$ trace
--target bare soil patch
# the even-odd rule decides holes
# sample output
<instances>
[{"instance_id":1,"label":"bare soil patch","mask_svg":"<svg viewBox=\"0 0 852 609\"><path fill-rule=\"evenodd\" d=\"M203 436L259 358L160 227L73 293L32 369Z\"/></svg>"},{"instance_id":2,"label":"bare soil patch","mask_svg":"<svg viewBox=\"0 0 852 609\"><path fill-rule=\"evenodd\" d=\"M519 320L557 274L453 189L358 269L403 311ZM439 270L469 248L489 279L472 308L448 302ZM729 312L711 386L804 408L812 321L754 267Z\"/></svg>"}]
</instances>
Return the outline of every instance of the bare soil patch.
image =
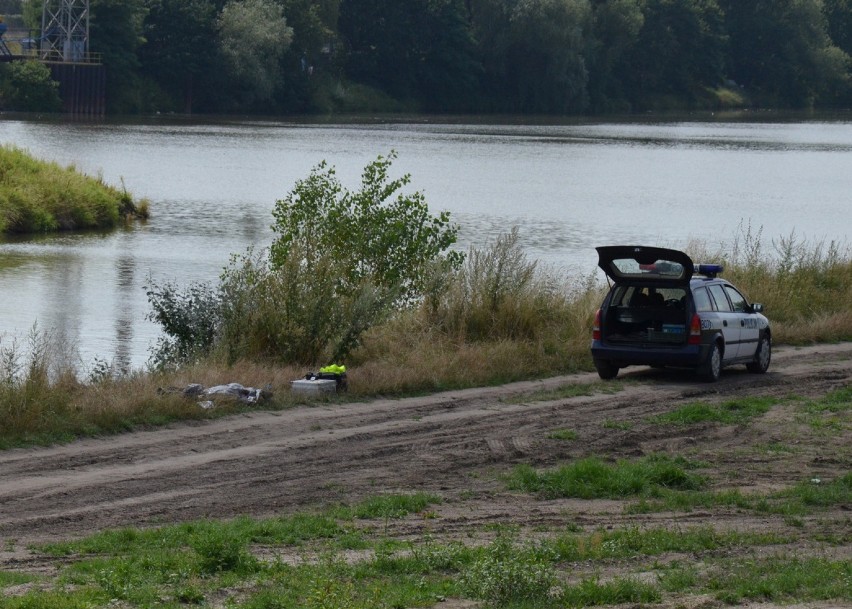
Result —
<instances>
[{"instance_id":1,"label":"bare soil patch","mask_svg":"<svg viewBox=\"0 0 852 609\"><path fill-rule=\"evenodd\" d=\"M199 519L289 514L390 492L429 492L445 499L429 513L386 524L392 537L417 539L427 534L440 539L487 538L488 524L516 525L529 534L572 525L587 530L632 526L679 527L705 526L748 532L783 530L795 540L782 551L850 560L850 505L830 507L791 526L783 517L734 508L672 513L628 514L621 500L545 500L509 490L500 476L520 463L547 468L592 455L607 459L634 458L658 452L703 461L713 490L738 489L747 492L770 492L808 479L832 480L850 471L852 448L848 426L825 432L800 419L789 396L818 397L852 383L852 343L778 349L767 375L750 374L741 367L726 370L718 384L704 384L687 372L640 368L621 371L622 391L548 401L510 399L568 383L589 384L598 381L595 374L583 374L412 398L326 404L278 412L257 412L211 422L188 424L47 448L18 449L0 453L0 569L50 572L57 562L46 563L25 548L32 543L78 537L107 528L154 525ZM696 401L718 403L745 396L777 396L780 402L764 415L746 424L662 425L650 419ZM848 542L828 549L814 542L814 533ZM576 431L576 440L553 439L552 432L567 429ZM697 597L681 606L702 605Z\"/></svg>"}]
</instances>

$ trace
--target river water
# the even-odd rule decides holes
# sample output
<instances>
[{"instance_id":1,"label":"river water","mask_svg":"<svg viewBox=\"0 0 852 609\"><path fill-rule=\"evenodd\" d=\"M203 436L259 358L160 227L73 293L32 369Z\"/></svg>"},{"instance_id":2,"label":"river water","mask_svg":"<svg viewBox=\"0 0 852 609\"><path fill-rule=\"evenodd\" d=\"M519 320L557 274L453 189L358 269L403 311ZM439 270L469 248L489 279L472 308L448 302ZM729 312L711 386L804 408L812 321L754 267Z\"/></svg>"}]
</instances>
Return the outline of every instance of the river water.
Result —
<instances>
[{"instance_id":1,"label":"river water","mask_svg":"<svg viewBox=\"0 0 852 609\"><path fill-rule=\"evenodd\" d=\"M691 239L703 239L711 248L730 243L743 225L761 229L766 241L795 232L804 239L847 242L852 219L852 119L761 122L745 120L657 121L562 124L486 124L421 118L389 122L355 122L339 124L241 120L191 122L165 118L134 122L73 123L0 117L0 143L23 147L38 157L69 165L150 200L151 220L108 233L65 234L0 240L0 341L23 337L33 325L62 332L77 345L84 368L97 358L136 368L143 366L159 330L145 318L149 310L144 287L149 281L215 281L231 254L271 242L272 206L322 159L335 166L342 183L354 190L364 165L380 154L399 153L391 173L413 175L410 190L422 190L432 210L449 210L460 227L460 247L482 246L517 225L528 255L570 276L595 273L595 245L637 243L682 247Z\"/></svg>"}]
</instances>

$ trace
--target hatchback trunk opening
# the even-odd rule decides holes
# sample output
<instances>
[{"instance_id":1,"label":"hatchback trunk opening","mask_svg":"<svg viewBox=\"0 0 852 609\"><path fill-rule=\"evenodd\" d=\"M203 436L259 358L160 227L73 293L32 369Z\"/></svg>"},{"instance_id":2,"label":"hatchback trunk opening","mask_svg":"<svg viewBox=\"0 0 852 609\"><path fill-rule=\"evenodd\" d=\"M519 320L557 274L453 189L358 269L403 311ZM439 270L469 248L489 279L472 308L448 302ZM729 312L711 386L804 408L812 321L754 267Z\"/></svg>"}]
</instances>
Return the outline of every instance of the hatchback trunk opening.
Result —
<instances>
[{"instance_id":1,"label":"hatchback trunk opening","mask_svg":"<svg viewBox=\"0 0 852 609\"><path fill-rule=\"evenodd\" d=\"M682 288L662 288L635 286L621 286L616 291L602 320L602 338L605 342L624 344L649 343L660 346L668 344L679 346L687 342L689 326L687 300L687 290Z\"/></svg>"}]
</instances>

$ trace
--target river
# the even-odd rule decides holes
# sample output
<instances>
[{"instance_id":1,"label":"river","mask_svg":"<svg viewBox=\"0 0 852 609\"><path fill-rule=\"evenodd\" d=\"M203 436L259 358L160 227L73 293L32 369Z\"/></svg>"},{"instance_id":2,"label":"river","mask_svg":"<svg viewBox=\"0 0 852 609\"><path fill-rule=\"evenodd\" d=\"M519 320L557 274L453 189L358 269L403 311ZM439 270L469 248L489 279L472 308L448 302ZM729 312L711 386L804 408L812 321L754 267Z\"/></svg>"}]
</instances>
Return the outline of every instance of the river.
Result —
<instances>
[{"instance_id":1,"label":"river","mask_svg":"<svg viewBox=\"0 0 852 609\"><path fill-rule=\"evenodd\" d=\"M69 165L150 200L151 220L114 231L0 239L0 342L23 338L32 325L61 332L77 346L84 370L97 358L124 367L142 368L159 329L145 318L149 309L144 287L151 281L214 281L233 254L271 242L272 206L322 159L335 166L342 183L354 190L363 167L380 154L399 153L391 173L413 175L410 190L422 190L432 210L448 210L460 227L460 247L483 246L516 225L529 256L569 276L594 274L597 244L636 243L683 247L692 239L704 240L712 249L729 245L742 226L761 230L768 243L793 231L803 239L847 242L852 216L852 121L849 117L784 121L737 119L611 121L598 123L484 123L425 118L340 123L246 120L191 121L162 117L130 122L71 122L0 117L0 142L25 148L36 156Z\"/></svg>"}]
</instances>

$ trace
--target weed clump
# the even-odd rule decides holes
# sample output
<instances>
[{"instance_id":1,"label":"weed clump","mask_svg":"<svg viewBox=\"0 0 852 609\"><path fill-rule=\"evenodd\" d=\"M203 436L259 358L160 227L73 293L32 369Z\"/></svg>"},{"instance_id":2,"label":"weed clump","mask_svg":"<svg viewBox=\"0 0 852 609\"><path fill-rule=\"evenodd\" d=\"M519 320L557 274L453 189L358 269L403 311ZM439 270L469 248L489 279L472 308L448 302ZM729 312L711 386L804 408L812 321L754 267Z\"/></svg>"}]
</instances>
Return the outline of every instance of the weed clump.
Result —
<instances>
[{"instance_id":1,"label":"weed clump","mask_svg":"<svg viewBox=\"0 0 852 609\"><path fill-rule=\"evenodd\" d=\"M689 471L693 466L684 459L672 458L662 455L653 455L633 462L623 460L611 465L595 457L586 458L555 469L538 471L527 465L517 466L508 479L510 488L538 494L548 499L570 497L585 499L604 498L615 499L634 496L658 496L665 490L698 490L707 483L703 477Z\"/></svg>"},{"instance_id":2,"label":"weed clump","mask_svg":"<svg viewBox=\"0 0 852 609\"><path fill-rule=\"evenodd\" d=\"M543 602L547 600L550 592L557 582L553 564L533 548L518 547L509 536L501 535L484 550L481 556L473 561L462 574L461 588L472 597L485 601L491 606L502 606L514 602Z\"/></svg>"}]
</instances>

